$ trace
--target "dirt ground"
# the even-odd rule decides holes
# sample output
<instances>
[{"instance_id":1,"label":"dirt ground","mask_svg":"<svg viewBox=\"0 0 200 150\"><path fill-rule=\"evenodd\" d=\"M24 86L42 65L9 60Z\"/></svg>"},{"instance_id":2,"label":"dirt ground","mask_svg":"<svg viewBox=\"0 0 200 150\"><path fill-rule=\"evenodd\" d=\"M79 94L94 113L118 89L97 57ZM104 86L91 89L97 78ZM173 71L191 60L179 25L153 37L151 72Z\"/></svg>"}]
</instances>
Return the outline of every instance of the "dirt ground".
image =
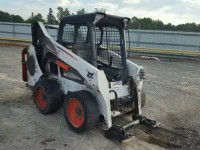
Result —
<instances>
[{"instance_id":1,"label":"dirt ground","mask_svg":"<svg viewBox=\"0 0 200 150\"><path fill-rule=\"evenodd\" d=\"M32 93L21 80L21 48L13 47L0 47L0 150L24 150L28 149L33 150L39 149L50 150L73 150L94 150L105 150L110 149L116 150L120 149L125 150L144 150L149 149L153 150L168 149L200 149L200 67L200 63L194 62L164 62L148 60L142 60L134 59L133 62L143 66L146 70L147 74L147 78L144 84L147 99L146 104L143 110L143 114L149 118L159 121L161 124L161 128L152 128L140 125L131 130L134 136L134 137L122 143L118 141L106 139L103 132L97 127L80 135L73 132L68 128L63 116L62 108L55 113L48 115L41 115L33 103Z\"/></svg>"}]
</instances>

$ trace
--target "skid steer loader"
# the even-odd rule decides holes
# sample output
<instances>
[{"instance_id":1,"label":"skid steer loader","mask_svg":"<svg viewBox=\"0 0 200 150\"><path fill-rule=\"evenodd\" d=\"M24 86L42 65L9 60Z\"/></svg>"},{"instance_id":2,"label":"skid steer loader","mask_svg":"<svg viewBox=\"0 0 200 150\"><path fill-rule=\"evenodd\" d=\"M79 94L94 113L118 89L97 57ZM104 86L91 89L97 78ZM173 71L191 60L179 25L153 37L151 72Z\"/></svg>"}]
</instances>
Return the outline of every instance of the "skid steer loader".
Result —
<instances>
[{"instance_id":1,"label":"skid steer loader","mask_svg":"<svg viewBox=\"0 0 200 150\"><path fill-rule=\"evenodd\" d=\"M100 121L105 129L106 135L112 134L115 130L120 132L120 135L124 138L129 137L125 129L140 123L150 123L155 125L155 122L141 116L142 112L141 108L145 105L145 95L142 89L142 86L145 75L144 68L128 60L127 61L126 44L126 39L125 30L130 19L125 17L114 16L103 13L92 13L88 14L68 16L63 18L60 23L58 30L58 36L56 41L49 34L44 24L40 22L32 23L32 45L22 51L22 73L23 79L33 90L34 101L37 107L42 114L46 114L54 112L63 104L64 116L67 123L72 130L76 132L81 132L91 128ZM128 113L133 113L133 121L123 126L119 126L114 123L113 118Z\"/></svg>"}]
</instances>

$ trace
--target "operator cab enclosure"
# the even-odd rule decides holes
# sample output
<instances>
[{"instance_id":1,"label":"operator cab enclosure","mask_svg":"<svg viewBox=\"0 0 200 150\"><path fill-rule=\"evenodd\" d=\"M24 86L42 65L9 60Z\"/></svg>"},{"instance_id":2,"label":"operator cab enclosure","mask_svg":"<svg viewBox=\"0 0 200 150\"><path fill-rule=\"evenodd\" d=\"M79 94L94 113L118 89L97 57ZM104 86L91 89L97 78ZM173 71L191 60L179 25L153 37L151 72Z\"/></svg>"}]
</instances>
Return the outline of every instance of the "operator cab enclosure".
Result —
<instances>
[{"instance_id":1,"label":"operator cab enclosure","mask_svg":"<svg viewBox=\"0 0 200 150\"><path fill-rule=\"evenodd\" d=\"M104 71L109 82L120 81L124 83L128 81L127 80L128 72L126 62L126 52L125 48L126 48L125 34L124 30L127 24L130 19L125 17L120 17L104 14L106 13L92 13L88 14L72 16L68 16L63 18L60 23L58 35L58 43L59 43L80 57L100 70Z\"/></svg>"}]
</instances>

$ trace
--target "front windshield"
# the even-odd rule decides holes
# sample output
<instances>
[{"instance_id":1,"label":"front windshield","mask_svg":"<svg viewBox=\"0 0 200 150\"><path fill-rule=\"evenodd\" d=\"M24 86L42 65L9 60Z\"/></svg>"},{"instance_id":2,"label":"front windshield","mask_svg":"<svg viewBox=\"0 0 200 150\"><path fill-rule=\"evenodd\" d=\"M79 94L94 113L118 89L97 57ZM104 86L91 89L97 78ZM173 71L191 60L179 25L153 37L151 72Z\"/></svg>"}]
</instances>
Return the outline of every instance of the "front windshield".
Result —
<instances>
[{"instance_id":1,"label":"front windshield","mask_svg":"<svg viewBox=\"0 0 200 150\"><path fill-rule=\"evenodd\" d=\"M98 65L102 65L113 68L118 69L123 69L121 53L122 49L122 44L120 32L118 28L114 26L97 26L95 29L95 44L97 47L97 59Z\"/></svg>"}]
</instances>

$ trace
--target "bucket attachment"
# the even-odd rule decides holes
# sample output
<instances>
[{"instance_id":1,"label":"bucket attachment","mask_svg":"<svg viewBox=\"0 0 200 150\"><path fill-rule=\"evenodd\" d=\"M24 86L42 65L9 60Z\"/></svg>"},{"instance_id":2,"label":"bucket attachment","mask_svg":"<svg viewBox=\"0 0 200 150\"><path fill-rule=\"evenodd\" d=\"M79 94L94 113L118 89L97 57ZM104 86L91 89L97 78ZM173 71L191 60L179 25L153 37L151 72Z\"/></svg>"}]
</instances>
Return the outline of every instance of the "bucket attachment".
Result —
<instances>
[{"instance_id":1,"label":"bucket attachment","mask_svg":"<svg viewBox=\"0 0 200 150\"><path fill-rule=\"evenodd\" d=\"M157 122L153 120L149 119L146 118L146 117L135 114L133 115L132 116L132 117L134 121L131 122L122 126L117 125L113 123L113 125L110 129L105 131L105 137L109 139L112 139L121 141L131 138L133 135L132 134L127 132L127 128L128 129L139 124L141 124L153 127L157 127Z\"/></svg>"}]
</instances>

